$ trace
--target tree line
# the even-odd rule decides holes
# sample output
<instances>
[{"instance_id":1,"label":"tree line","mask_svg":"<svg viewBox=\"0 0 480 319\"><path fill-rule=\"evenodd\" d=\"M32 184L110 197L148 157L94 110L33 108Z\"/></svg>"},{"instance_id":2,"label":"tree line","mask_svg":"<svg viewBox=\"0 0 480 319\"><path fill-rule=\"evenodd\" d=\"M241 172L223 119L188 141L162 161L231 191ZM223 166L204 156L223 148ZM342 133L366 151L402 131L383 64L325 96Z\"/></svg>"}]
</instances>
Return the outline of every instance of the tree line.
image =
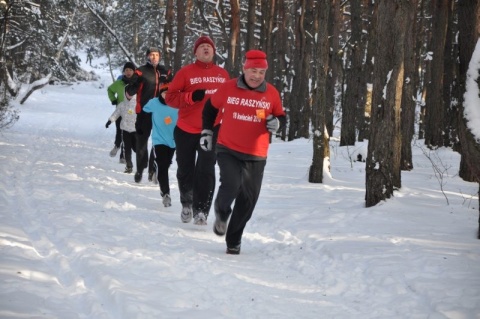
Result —
<instances>
[{"instance_id":1,"label":"tree line","mask_svg":"<svg viewBox=\"0 0 480 319\"><path fill-rule=\"evenodd\" d=\"M0 66L0 121L4 127L12 124L18 116L11 107L12 101L24 102L33 91L50 83L88 80L95 76L80 69L79 51L94 47L98 56L107 56L113 79L113 70L129 60L139 65L144 63L146 47L158 46L162 52L162 63L176 71L193 60L193 42L201 35L208 35L215 41L217 49L216 62L221 65L234 77L240 75L243 55L250 48L260 49L267 52L269 67L267 79L280 91L287 114L287 125L278 136L287 142L299 138L312 138L313 154L308 180L313 183L323 182L323 159L329 155L328 142L335 130L339 130L341 147L366 139L369 143L366 161L366 206L372 206L392 196L395 189L401 188L401 171L414 169L412 158L412 140L424 138L427 148L450 147L462 154L459 175L467 181L480 182L480 146L466 126L463 114L463 100L467 70L480 30L478 0L208 0L36 0L0 0L1 19Z\"/></svg>"}]
</instances>

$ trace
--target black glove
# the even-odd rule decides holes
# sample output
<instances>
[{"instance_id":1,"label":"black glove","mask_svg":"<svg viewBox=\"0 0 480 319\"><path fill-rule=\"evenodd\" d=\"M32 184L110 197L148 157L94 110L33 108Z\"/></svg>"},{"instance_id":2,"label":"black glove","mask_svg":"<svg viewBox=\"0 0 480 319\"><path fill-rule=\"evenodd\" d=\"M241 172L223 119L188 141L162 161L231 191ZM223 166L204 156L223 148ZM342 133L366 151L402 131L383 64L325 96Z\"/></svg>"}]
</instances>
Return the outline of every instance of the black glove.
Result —
<instances>
[{"instance_id":1,"label":"black glove","mask_svg":"<svg viewBox=\"0 0 480 319\"><path fill-rule=\"evenodd\" d=\"M197 102L197 101L201 101L205 96L205 89L200 89L192 92L192 101Z\"/></svg>"},{"instance_id":2,"label":"black glove","mask_svg":"<svg viewBox=\"0 0 480 319\"><path fill-rule=\"evenodd\" d=\"M108 128L111 123L111 122L112 121L108 120L105 125L106 128Z\"/></svg>"},{"instance_id":3,"label":"black glove","mask_svg":"<svg viewBox=\"0 0 480 319\"><path fill-rule=\"evenodd\" d=\"M113 106L114 105L117 105L118 103L118 101L116 99L111 102Z\"/></svg>"}]
</instances>

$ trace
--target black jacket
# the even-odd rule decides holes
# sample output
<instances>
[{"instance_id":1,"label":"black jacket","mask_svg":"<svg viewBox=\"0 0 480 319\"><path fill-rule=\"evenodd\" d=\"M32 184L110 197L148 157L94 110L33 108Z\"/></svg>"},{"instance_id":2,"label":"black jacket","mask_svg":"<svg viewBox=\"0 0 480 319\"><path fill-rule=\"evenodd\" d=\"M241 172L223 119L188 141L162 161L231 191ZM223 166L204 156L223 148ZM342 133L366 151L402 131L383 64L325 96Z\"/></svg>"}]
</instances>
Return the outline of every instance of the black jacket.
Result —
<instances>
[{"instance_id":1,"label":"black jacket","mask_svg":"<svg viewBox=\"0 0 480 319\"><path fill-rule=\"evenodd\" d=\"M168 83L172 80L173 76L170 70L166 69L163 65L158 65L155 67L149 63L137 68L130 84L126 88L127 94L132 95L137 94L136 114L140 113L143 109L143 106L151 99L160 95L160 92L168 87Z\"/></svg>"}]
</instances>

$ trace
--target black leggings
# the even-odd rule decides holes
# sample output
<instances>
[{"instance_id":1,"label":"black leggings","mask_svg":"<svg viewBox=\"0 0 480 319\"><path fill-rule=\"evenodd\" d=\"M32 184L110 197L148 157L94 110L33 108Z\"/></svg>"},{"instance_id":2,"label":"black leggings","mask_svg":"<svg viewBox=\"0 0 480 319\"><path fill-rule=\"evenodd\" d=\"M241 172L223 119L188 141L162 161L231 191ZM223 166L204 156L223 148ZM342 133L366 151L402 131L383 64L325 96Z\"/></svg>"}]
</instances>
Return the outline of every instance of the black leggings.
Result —
<instances>
[{"instance_id":1,"label":"black leggings","mask_svg":"<svg viewBox=\"0 0 480 319\"><path fill-rule=\"evenodd\" d=\"M121 148L120 157L120 158L124 158L124 153L122 145L122 140L123 142L122 135L122 131L120 127L122 117L118 117L116 121L115 122L116 130L115 139L114 143L117 148Z\"/></svg>"},{"instance_id":2,"label":"black leggings","mask_svg":"<svg viewBox=\"0 0 480 319\"><path fill-rule=\"evenodd\" d=\"M143 170L148 167L149 172L154 172L154 165L153 146L150 152L150 157L148 151L148 143L150 135L152 130L152 126L151 113L146 113L142 111L141 113L137 114L137 123L141 130L141 134L136 133L136 160L137 172L143 173Z\"/></svg>"},{"instance_id":3,"label":"black leggings","mask_svg":"<svg viewBox=\"0 0 480 319\"><path fill-rule=\"evenodd\" d=\"M134 132L130 132L123 130L122 131L122 137L123 145L122 150L124 153L125 158L126 162L126 166L130 168L133 168L132 155L132 151L136 152L135 151L136 139L136 133Z\"/></svg>"},{"instance_id":4,"label":"black leggings","mask_svg":"<svg viewBox=\"0 0 480 319\"><path fill-rule=\"evenodd\" d=\"M214 151L205 151L201 149L199 142L201 134L194 134L186 132L176 126L174 132L174 136L176 144L177 178L182 206L192 206L194 216L201 211L207 217L210 210L215 189L216 178L215 175L215 167L216 157Z\"/></svg>"},{"instance_id":5,"label":"black leggings","mask_svg":"<svg viewBox=\"0 0 480 319\"><path fill-rule=\"evenodd\" d=\"M175 148L171 148L165 145L154 145L154 162L156 166L157 175L157 179L159 183L160 191L162 196L165 194L170 194L169 179L169 174L168 172L175 152Z\"/></svg>"}]
</instances>

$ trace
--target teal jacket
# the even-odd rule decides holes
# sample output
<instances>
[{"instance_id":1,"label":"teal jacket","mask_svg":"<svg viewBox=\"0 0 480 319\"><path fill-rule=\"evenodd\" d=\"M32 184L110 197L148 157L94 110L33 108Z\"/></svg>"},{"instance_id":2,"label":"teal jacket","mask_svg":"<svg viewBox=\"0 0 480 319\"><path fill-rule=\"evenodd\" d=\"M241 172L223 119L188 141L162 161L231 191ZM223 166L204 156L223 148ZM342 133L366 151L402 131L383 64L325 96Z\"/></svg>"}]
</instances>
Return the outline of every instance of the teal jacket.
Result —
<instances>
[{"instance_id":1,"label":"teal jacket","mask_svg":"<svg viewBox=\"0 0 480 319\"><path fill-rule=\"evenodd\" d=\"M178 118L178 109L175 109L160 102L156 97L149 100L143 108L143 112L152 113L152 121L153 125L152 136L152 143L155 147L155 145L165 145L171 148L176 148L174 137L174 129L176 125Z\"/></svg>"}]
</instances>

